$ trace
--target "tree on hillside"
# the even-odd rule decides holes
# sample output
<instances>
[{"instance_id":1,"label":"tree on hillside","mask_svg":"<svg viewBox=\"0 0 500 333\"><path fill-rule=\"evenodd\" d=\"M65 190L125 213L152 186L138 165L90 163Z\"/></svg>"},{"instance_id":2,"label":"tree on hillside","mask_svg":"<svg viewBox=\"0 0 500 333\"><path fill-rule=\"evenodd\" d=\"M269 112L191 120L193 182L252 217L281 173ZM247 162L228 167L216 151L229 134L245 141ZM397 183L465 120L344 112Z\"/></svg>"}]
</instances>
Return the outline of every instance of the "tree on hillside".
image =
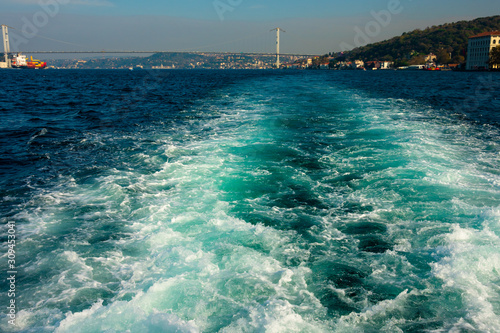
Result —
<instances>
[{"instance_id":1,"label":"tree on hillside","mask_svg":"<svg viewBox=\"0 0 500 333\"><path fill-rule=\"evenodd\" d=\"M387 56L400 61L411 59L416 54L426 54L433 53L437 55L440 50L444 50L440 60L443 64L452 61L449 56L450 52L453 57L453 62L457 63L461 63L465 62L465 56L464 51L467 47L469 37L483 32L500 30L500 15L496 16L480 18L470 21L463 21L430 27L422 30L418 29L390 39L356 48L349 52L349 59L362 59L366 61L375 60L380 60ZM422 59L416 59L412 62L420 61Z\"/></svg>"},{"instance_id":2,"label":"tree on hillside","mask_svg":"<svg viewBox=\"0 0 500 333\"><path fill-rule=\"evenodd\" d=\"M466 61L465 57L461 55L456 55L452 58L451 62L457 64L465 63Z\"/></svg>"},{"instance_id":3,"label":"tree on hillside","mask_svg":"<svg viewBox=\"0 0 500 333\"><path fill-rule=\"evenodd\" d=\"M439 64L446 64L450 63L450 59L451 61L450 55L446 50L442 49L438 51L437 56L436 62Z\"/></svg>"},{"instance_id":4,"label":"tree on hillside","mask_svg":"<svg viewBox=\"0 0 500 333\"><path fill-rule=\"evenodd\" d=\"M418 55L413 57L408 61L409 66L410 65L421 65L425 64L425 55Z\"/></svg>"},{"instance_id":5,"label":"tree on hillside","mask_svg":"<svg viewBox=\"0 0 500 333\"><path fill-rule=\"evenodd\" d=\"M490 69L500 69L500 46L496 46L498 47L493 48L490 53L490 58L488 62Z\"/></svg>"}]
</instances>

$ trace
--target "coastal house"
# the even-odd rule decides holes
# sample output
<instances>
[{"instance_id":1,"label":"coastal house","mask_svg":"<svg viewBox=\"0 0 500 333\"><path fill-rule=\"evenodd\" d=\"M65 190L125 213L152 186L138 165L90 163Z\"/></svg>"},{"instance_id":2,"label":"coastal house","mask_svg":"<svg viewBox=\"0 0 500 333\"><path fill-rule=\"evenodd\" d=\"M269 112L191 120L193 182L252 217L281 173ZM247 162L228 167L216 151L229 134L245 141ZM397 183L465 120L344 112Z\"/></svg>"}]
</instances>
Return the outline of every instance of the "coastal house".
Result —
<instances>
[{"instance_id":1,"label":"coastal house","mask_svg":"<svg viewBox=\"0 0 500 333\"><path fill-rule=\"evenodd\" d=\"M352 68L355 69L359 69L364 67L364 62L361 60L354 60L356 61L352 62Z\"/></svg>"},{"instance_id":2,"label":"coastal house","mask_svg":"<svg viewBox=\"0 0 500 333\"><path fill-rule=\"evenodd\" d=\"M365 68L369 70L375 70L379 69L378 62L376 61L369 61L365 62Z\"/></svg>"},{"instance_id":3,"label":"coastal house","mask_svg":"<svg viewBox=\"0 0 500 333\"><path fill-rule=\"evenodd\" d=\"M482 70L489 69L488 63L491 50L495 47L500 46L500 31L494 31L492 32L487 32L476 35L469 38L468 44L467 61L466 66L466 70Z\"/></svg>"},{"instance_id":4,"label":"coastal house","mask_svg":"<svg viewBox=\"0 0 500 333\"><path fill-rule=\"evenodd\" d=\"M435 54L431 53L424 57L426 58L424 59L426 63L433 62L435 62L437 58L437 56Z\"/></svg>"},{"instance_id":5,"label":"coastal house","mask_svg":"<svg viewBox=\"0 0 500 333\"><path fill-rule=\"evenodd\" d=\"M300 69L302 68L302 64L298 63L287 63L283 65L285 67L283 68L290 69Z\"/></svg>"},{"instance_id":6,"label":"coastal house","mask_svg":"<svg viewBox=\"0 0 500 333\"><path fill-rule=\"evenodd\" d=\"M395 62L387 61L382 61L380 62L380 66L379 68L383 70L385 69L389 69L393 67L394 63Z\"/></svg>"},{"instance_id":7,"label":"coastal house","mask_svg":"<svg viewBox=\"0 0 500 333\"><path fill-rule=\"evenodd\" d=\"M329 69L330 67L330 63L328 62L323 62L325 63L321 63L319 66L320 69Z\"/></svg>"},{"instance_id":8,"label":"coastal house","mask_svg":"<svg viewBox=\"0 0 500 333\"><path fill-rule=\"evenodd\" d=\"M390 69L393 65L395 63L388 61L367 61L366 63L365 61L364 67L368 70L379 70Z\"/></svg>"}]
</instances>

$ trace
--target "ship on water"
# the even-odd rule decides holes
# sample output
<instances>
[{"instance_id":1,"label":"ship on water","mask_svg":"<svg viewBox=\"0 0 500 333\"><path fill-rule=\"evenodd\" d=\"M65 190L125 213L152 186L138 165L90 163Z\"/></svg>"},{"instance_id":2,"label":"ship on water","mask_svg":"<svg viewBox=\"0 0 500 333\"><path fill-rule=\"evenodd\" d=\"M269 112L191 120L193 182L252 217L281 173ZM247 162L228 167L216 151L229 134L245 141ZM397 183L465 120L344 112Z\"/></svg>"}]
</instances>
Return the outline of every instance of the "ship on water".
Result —
<instances>
[{"instance_id":1,"label":"ship on water","mask_svg":"<svg viewBox=\"0 0 500 333\"><path fill-rule=\"evenodd\" d=\"M20 53L16 53L11 60L11 64L12 68L34 69L42 69L46 67L47 63L37 59L33 59L31 56L29 60L28 60L27 56Z\"/></svg>"},{"instance_id":2,"label":"ship on water","mask_svg":"<svg viewBox=\"0 0 500 333\"><path fill-rule=\"evenodd\" d=\"M9 39L8 30L8 26L1 24L4 49L4 57L5 61L0 63L0 68L12 68L35 69L42 69L46 67L47 63L40 60L34 59L30 56L29 60L27 56L22 54L21 52L15 53L11 56Z\"/></svg>"}]
</instances>

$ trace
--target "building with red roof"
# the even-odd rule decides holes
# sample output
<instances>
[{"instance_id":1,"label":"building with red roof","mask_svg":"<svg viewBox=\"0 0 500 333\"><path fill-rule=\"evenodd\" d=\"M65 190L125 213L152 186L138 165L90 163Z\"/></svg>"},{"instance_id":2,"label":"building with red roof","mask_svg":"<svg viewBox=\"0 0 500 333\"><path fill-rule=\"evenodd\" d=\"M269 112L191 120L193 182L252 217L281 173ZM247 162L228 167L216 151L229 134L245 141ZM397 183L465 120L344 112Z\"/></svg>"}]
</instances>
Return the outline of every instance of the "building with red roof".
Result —
<instances>
[{"instance_id":1,"label":"building with red roof","mask_svg":"<svg viewBox=\"0 0 500 333\"><path fill-rule=\"evenodd\" d=\"M478 70L489 69L488 60L489 62L490 53L492 49L500 45L500 31L494 31L490 32L486 32L478 34L469 38L466 69L469 70Z\"/></svg>"}]
</instances>

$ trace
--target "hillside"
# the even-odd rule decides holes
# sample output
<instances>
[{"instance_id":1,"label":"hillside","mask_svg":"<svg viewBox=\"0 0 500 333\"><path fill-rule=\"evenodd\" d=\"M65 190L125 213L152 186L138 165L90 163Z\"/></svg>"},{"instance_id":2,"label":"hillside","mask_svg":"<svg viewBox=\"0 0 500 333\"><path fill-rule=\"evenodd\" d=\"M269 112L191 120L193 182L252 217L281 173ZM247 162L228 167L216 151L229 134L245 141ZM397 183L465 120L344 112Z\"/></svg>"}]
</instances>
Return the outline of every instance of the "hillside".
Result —
<instances>
[{"instance_id":1,"label":"hillside","mask_svg":"<svg viewBox=\"0 0 500 333\"><path fill-rule=\"evenodd\" d=\"M147 69L158 68L192 69L192 68L205 69L239 69L274 68L276 59L274 55L254 55L238 54L216 53L192 53L173 52L169 53L157 53L147 57L116 57L92 59L83 60L75 59L54 60L49 62L49 65L58 68L98 69L115 69L135 67L139 67ZM282 61L291 61L293 57L287 56L282 56Z\"/></svg>"},{"instance_id":2,"label":"hillside","mask_svg":"<svg viewBox=\"0 0 500 333\"><path fill-rule=\"evenodd\" d=\"M424 30L418 29L401 35L388 40L356 48L348 52L348 58L353 59L360 59L365 61L372 60L386 60L413 63L419 63L424 55L431 53L437 54L439 63L463 63L465 59L468 41L468 37L484 32L489 31L500 30L500 15L490 17L480 18L470 21L463 21L430 27Z\"/></svg>"}]
</instances>

